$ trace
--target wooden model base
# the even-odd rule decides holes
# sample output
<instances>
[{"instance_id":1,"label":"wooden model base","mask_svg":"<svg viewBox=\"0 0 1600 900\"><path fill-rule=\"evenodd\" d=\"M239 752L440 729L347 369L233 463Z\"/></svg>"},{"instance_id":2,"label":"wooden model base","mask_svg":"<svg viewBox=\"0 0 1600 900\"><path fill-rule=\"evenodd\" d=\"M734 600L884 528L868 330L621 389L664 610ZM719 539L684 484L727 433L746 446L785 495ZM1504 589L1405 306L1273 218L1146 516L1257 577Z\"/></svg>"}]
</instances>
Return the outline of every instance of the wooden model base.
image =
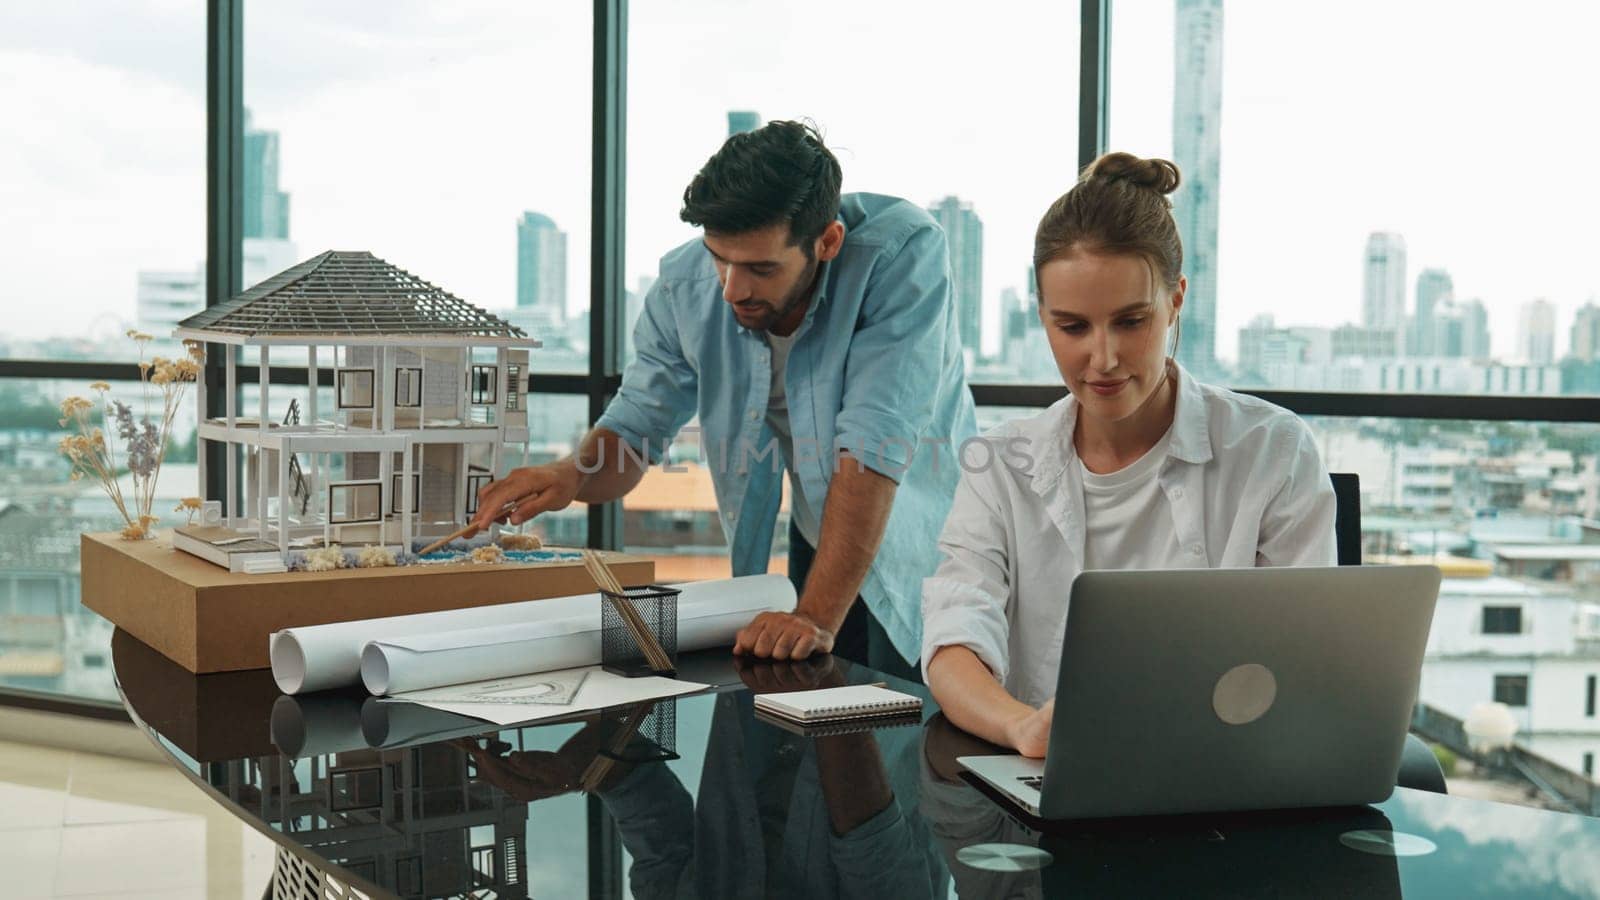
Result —
<instances>
[{"instance_id":1,"label":"wooden model base","mask_svg":"<svg viewBox=\"0 0 1600 900\"><path fill-rule=\"evenodd\" d=\"M581 562L431 565L251 575L235 573L174 548L170 532L162 531L153 539L126 542L115 533L88 533L81 536L82 603L193 673L203 673L268 667L269 634L284 628L574 595L598 591ZM625 584L646 584L655 581L652 560L613 552L603 552L607 563Z\"/></svg>"}]
</instances>

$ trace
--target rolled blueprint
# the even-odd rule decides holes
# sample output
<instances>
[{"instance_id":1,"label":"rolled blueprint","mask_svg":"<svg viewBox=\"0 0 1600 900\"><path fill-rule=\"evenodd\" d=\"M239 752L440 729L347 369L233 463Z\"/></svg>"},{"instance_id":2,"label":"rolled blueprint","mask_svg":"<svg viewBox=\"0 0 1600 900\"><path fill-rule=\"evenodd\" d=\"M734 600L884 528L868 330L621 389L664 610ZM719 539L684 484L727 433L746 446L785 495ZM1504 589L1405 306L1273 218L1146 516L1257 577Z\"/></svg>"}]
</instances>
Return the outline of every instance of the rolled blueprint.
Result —
<instances>
[{"instance_id":1,"label":"rolled blueprint","mask_svg":"<svg viewBox=\"0 0 1600 900\"><path fill-rule=\"evenodd\" d=\"M364 648L370 643L381 646L367 668L371 681L390 693L478 679L600 663L600 603L597 593L575 596L287 629L271 635L270 656L274 679L285 694L296 694L364 683ZM678 646L681 652L731 643L736 631L762 610L791 610L796 602L792 582L779 574L680 584ZM445 676L426 674L435 665Z\"/></svg>"},{"instance_id":2,"label":"rolled blueprint","mask_svg":"<svg viewBox=\"0 0 1600 900\"><path fill-rule=\"evenodd\" d=\"M602 641L596 614L590 612L581 617L567 617L515 625L370 640L364 647L361 662L361 677L370 694L383 695L528 673L592 665L602 661ZM794 595L790 581L782 576L756 576L777 589L766 592L737 583L744 579L685 585L677 607L677 641L679 650L692 650L731 644L738 631L764 610L794 608Z\"/></svg>"},{"instance_id":3,"label":"rolled blueprint","mask_svg":"<svg viewBox=\"0 0 1600 900\"><path fill-rule=\"evenodd\" d=\"M274 703L270 718L270 733L273 742L285 756L300 758L367 748L362 727L362 697L348 692L339 692L302 697L280 696Z\"/></svg>"}]
</instances>

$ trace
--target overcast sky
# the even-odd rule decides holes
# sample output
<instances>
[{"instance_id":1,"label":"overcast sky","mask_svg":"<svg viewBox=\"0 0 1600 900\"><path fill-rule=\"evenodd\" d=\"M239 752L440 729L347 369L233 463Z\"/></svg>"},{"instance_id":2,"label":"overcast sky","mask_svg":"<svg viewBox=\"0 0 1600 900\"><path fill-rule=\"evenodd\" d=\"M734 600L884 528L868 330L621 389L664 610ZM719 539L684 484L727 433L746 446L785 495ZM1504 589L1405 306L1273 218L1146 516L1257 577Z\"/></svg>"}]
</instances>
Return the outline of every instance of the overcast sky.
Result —
<instances>
[{"instance_id":1,"label":"overcast sky","mask_svg":"<svg viewBox=\"0 0 1600 900\"><path fill-rule=\"evenodd\" d=\"M1409 243L1408 294L1422 266L1448 268L1461 298L1480 297L1489 308L1496 355L1514 355L1519 305L1539 296L1557 303L1560 350L1575 307L1600 290L1593 264L1600 180L1591 176L1596 137L1590 38L1600 30L1600 3L1523 3L1512 20L1500 4L1361 0L1315 4L1231 0L1225 7L1218 352L1231 359L1241 325L1264 311L1286 324L1333 325L1360 317L1363 244L1371 230L1398 230ZM682 187L725 136L727 109L817 120L843 163L846 189L894 193L925 205L949 193L971 202L985 223L986 332L994 334L1000 290L1023 286L1036 217L1075 177L1077 16L1075 3L806 3L634 0L630 13L627 277L630 285L692 231L676 220ZM514 302L516 218L527 208L550 214L569 235L569 309L588 304L590 3L384 3L381 23L368 2L248 2L244 93L257 125L281 133L281 186L291 194L291 234L303 258L326 249L367 249L480 305L496 309ZM193 267L204 255L204 10L190 0L115 3L8 5L0 14L0 176L4 333L32 336L115 328L132 317L137 270ZM1113 17L1111 144L1145 155L1171 153L1172 0L1123 1Z\"/></svg>"}]
</instances>

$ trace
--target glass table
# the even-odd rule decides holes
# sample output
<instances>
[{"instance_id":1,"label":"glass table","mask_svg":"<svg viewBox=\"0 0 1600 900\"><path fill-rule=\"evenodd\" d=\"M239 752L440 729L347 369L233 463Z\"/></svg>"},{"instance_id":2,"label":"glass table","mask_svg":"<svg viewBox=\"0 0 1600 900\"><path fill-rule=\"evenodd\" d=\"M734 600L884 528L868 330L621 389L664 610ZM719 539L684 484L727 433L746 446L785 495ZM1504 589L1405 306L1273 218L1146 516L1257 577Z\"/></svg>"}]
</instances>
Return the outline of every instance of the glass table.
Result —
<instances>
[{"instance_id":1,"label":"glass table","mask_svg":"<svg viewBox=\"0 0 1600 900\"><path fill-rule=\"evenodd\" d=\"M1600 897L1600 820L1404 789L1376 807L1063 823L1032 829L963 779L956 756L994 750L948 723L923 687L832 658L806 663L744 663L719 650L680 656L680 677L714 686L699 694L520 727L505 727L410 705L379 704L353 692L283 698L266 670L194 676L120 630L112 643L117 684L135 722L202 790L280 846L270 897L860 897L873 898L1133 896ZM869 731L821 736L799 735L754 716L751 697L758 692L880 681L925 698L922 721Z\"/></svg>"}]
</instances>

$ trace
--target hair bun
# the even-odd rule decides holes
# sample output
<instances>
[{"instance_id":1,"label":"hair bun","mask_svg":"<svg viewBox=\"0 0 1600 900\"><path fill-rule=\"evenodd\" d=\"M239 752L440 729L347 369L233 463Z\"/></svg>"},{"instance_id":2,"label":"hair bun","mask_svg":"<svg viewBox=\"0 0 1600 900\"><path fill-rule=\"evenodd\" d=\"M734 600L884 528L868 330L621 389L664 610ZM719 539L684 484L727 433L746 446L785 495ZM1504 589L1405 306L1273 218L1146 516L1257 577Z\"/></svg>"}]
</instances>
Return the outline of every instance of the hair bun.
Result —
<instances>
[{"instance_id":1,"label":"hair bun","mask_svg":"<svg viewBox=\"0 0 1600 900\"><path fill-rule=\"evenodd\" d=\"M1172 193L1180 185L1181 177L1178 167L1169 160L1157 158L1141 158L1125 152L1112 152L1100 156L1085 171L1080 181L1101 178L1108 180L1124 180L1164 195Z\"/></svg>"}]
</instances>

